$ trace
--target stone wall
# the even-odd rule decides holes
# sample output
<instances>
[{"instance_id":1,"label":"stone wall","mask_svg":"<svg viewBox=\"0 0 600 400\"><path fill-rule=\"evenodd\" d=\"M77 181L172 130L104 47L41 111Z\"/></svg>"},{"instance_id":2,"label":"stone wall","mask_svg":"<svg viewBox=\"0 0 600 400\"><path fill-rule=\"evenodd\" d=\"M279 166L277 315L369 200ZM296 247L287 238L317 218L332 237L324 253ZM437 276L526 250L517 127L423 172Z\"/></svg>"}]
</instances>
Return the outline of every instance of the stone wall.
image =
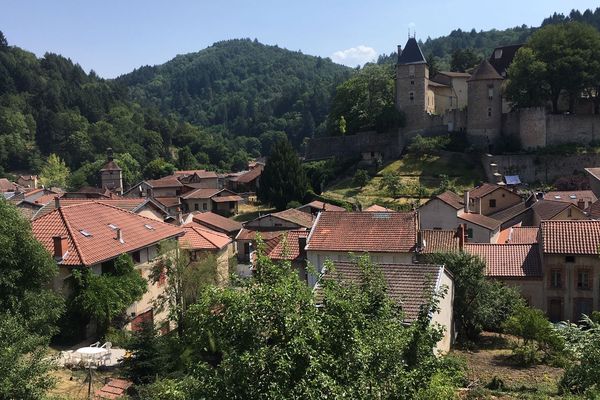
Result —
<instances>
[{"instance_id":1,"label":"stone wall","mask_svg":"<svg viewBox=\"0 0 600 400\"><path fill-rule=\"evenodd\" d=\"M575 143L588 144L600 140L600 115L579 115L573 114L569 115L553 114L546 115L546 129L547 145L555 145L567 143Z\"/></svg>"},{"instance_id":2,"label":"stone wall","mask_svg":"<svg viewBox=\"0 0 600 400\"><path fill-rule=\"evenodd\" d=\"M505 175L518 175L523 183L531 183L538 182L551 184L559 178L576 174L584 174L584 168L598 166L600 165L600 154L571 155L569 156L520 154L518 155L484 155L482 158L482 164L489 182L495 182L492 169L490 167L491 162L497 164L497 169L500 174Z\"/></svg>"},{"instance_id":3,"label":"stone wall","mask_svg":"<svg viewBox=\"0 0 600 400\"><path fill-rule=\"evenodd\" d=\"M528 149L542 147L546 146L547 142L547 131L548 123L546 113L544 108L528 108L512 114L516 114L519 120L519 126L521 146L524 149Z\"/></svg>"},{"instance_id":4,"label":"stone wall","mask_svg":"<svg viewBox=\"0 0 600 400\"><path fill-rule=\"evenodd\" d=\"M364 152L373 152L382 154L384 159L394 159L399 158L405 145L404 137L399 133L378 133L372 132L362 132L355 135L336 136L310 139L308 143L305 156L306 160L318 160L336 157L341 159L360 158Z\"/></svg>"}]
</instances>

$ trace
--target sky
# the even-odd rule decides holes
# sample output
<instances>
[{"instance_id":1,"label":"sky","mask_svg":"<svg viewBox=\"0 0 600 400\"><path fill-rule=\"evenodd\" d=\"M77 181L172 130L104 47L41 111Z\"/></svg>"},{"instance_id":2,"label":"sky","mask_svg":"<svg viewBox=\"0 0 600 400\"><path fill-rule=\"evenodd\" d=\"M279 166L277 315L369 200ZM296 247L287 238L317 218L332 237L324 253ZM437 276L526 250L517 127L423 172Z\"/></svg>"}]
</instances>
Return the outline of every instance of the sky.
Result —
<instances>
[{"instance_id":1,"label":"sky","mask_svg":"<svg viewBox=\"0 0 600 400\"><path fill-rule=\"evenodd\" d=\"M573 8L583 10L600 6L597 0L505 0L496 2L484 1L485 5L473 6L477 2L460 0L298 0L294 1L276 0L95 0L0 0L0 28L11 45L16 45L41 56L46 52L58 53L78 63L87 71L92 69L103 78L113 78L144 65L161 64L180 54L198 51L218 41L236 38L248 38L313 55L328 57L339 63L354 66L376 59L378 55L393 52L398 44L405 45L409 29L414 30L418 39L433 38L449 34L452 29L475 30L501 29L522 25L539 26L542 20L554 12L568 13Z\"/></svg>"}]
</instances>

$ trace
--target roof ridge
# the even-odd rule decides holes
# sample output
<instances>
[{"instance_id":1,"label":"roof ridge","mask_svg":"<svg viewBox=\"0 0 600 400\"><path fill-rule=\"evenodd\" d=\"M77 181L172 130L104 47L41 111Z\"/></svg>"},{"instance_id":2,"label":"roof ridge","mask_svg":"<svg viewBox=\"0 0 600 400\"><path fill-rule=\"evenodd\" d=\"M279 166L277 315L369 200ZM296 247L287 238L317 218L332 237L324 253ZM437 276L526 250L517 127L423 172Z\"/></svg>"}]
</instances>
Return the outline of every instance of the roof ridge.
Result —
<instances>
[{"instance_id":1,"label":"roof ridge","mask_svg":"<svg viewBox=\"0 0 600 400\"><path fill-rule=\"evenodd\" d=\"M86 261L81 252L79 248L79 244L76 238L76 235L73 234L73 230L70 225L67 218L66 219L63 213L63 211L60 207L56 209L53 211L57 211L64 224L68 234L70 236L73 243L73 247L74 247L80 261L81 261L81 265L87 265L85 261ZM46 215L51 215L52 213L52 212L48 214Z\"/></svg>"},{"instance_id":2,"label":"roof ridge","mask_svg":"<svg viewBox=\"0 0 600 400\"><path fill-rule=\"evenodd\" d=\"M151 223L159 223L159 224L168 226L173 227L173 225L147 217L143 215L137 214L131 211L105 203L104 204L102 200L94 200L92 203L100 204L104 206L112 208L118 211L137 216L142 218L150 222ZM80 205L82 204L78 204L76 205ZM85 203L88 204L90 203Z\"/></svg>"}]
</instances>

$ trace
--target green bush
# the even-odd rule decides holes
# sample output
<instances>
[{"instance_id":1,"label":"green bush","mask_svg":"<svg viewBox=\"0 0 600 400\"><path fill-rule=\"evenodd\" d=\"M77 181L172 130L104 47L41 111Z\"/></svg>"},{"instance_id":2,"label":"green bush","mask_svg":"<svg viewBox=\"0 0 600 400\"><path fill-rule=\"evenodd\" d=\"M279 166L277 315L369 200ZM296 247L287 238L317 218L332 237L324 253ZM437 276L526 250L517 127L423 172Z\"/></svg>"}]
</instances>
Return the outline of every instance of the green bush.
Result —
<instances>
[{"instance_id":1,"label":"green bush","mask_svg":"<svg viewBox=\"0 0 600 400\"><path fill-rule=\"evenodd\" d=\"M112 327L109 327L104 337L104 341L111 342L113 347L124 348L128 346L132 336L130 331L125 330Z\"/></svg>"},{"instance_id":2,"label":"green bush","mask_svg":"<svg viewBox=\"0 0 600 400\"><path fill-rule=\"evenodd\" d=\"M537 364L541 362L541 357L540 353L536 344L532 342L527 342L529 343L515 344L512 350L512 357L516 364L526 367L531 366Z\"/></svg>"},{"instance_id":3,"label":"green bush","mask_svg":"<svg viewBox=\"0 0 600 400\"><path fill-rule=\"evenodd\" d=\"M432 137L424 137L420 135L416 135L408 146L407 151L412 154L419 156L428 155L437 155L449 145L451 141L450 136L448 135Z\"/></svg>"},{"instance_id":4,"label":"green bush","mask_svg":"<svg viewBox=\"0 0 600 400\"><path fill-rule=\"evenodd\" d=\"M360 187L361 188L365 186L368 183L369 179L369 175L367 171L363 169L358 169L355 173L353 179L353 184Z\"/></svg>"}]
</instances>

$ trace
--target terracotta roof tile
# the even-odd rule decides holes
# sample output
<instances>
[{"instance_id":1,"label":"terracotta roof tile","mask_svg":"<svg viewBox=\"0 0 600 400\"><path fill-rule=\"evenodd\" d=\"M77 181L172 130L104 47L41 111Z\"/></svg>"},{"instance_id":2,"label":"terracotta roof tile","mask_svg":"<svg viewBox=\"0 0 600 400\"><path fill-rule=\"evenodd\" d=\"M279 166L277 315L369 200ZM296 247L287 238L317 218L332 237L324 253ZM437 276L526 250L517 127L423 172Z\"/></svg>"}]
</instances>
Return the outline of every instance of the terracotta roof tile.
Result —
<instances>
[{"instance_id":1,"label":"terracotta roof tile","mask_svg":"<svg viewBox=\"0 0 600 400\"><path fill-rule=\"evenodd\" d=\"M324 211L319 214L308 240L308 250L364 252L387 252L400 253L413 252L416 247L416 214L412 212L346 212Z\"/></svg>"},{"instance_id":2,"label":"terracotta roof tile","mask_svg":"<svg viewBox=\"0 0 600 400\"><path fill-rule=\"evenodd\" d=\"M179 206L181 203L179 197L154 197L155 202L156 201L165 207L170 208L175 206Z\"/></svg>"},{"instance_id":3,"label":"terracotta roof tile","mask_svg":"<svg viewBox=\"0 0 600 400\"><path fill-rule=\"evenodd\" d=\"M16 185L7 179L5 178L0 178L0 192L12 192L16 190Z\"/></svg>"},{"instance_id":4,"label":"terracotta roof tile","mask_svg":"<svg viewBox=\"0 0 600 400\"><path fill-rule=\"evenodd\" d=\"M493 277L520 278L534 278L542 276L542 271L539 250L537 244L473 244L467 243L464 248L465 252L481 257L486 262L486 275Z\"/></svg>"},{"instance_id":5,"label":"terracotta roof tile","mask_svg":"<svg viewBox=\"0 0 600 400\"><path fill-rule=\"evenodd\" d=\"M503 80L502 77L490 63L488 60L484 60L477 68L474 72L472 76L467 81L488 80Z\"/></svg>"},{"instance_id":6,"label":"terracotta roof tile","mask_svg":"<svg viewBox=\"0 0 600 400\"><path fill-rule=\"evenodd\" d=\"M466 221L483 227L490 230L494 230L500 227L501 222L497 220L480 214L474 213L463 213L458 216L458 219Z\"/></svg>"},{"instance_id":7,"label":"terracotta roof tile","mask_svg":"<svg viewBox=\"0 0 600 400\"><path fill-rule=\"evenodd\" d=\"M314 218L312 215L295 209L289 209L282 211L270 214L271 215L293 223L306 228L310 228L313 226Z\"/></svg>"},{"instance_id":8,"label":"terracotta roof tile","mask_svg":"<svg viewBox=\"0 0 600 400\"><path fill-rule=\"evenodd\" d=\"M567 202L558 201L552 200L539 200L532 205L532 209L538 216L540 220L549 220L551 219L564 210L568 208L571 204Z\"/></svg>"},{"instance_id":9,"label":"terracotta roof tile","mask_svg":"<svg viewBox=\"0 0 600 400\"><path fill-rule=\"evenodd\" d=\"M527 212L529 208L525 202L522 202L510 207L492 214L488 215L491 218L499 221L503 223L507 222L516 217Z\"/></svg>"},{"instance_id":10,"label":"terracotta roof tile","mask_svg":"<svg viewBox=\"0 0 600 400\"><path fill-rule=\"evenodd\" d=\"M571 221L542 221L540 226L544 253L553 254L575 254L598 255L600 243L600 221L594 220L575 220Z\"/></svg>"},{"instance_id":11,"label":"terracotta roof tile","mask_svg":"<svg viewBox=\"0 0 600 400\"><path fill-rule=\"evenodd\" d=\"M584 207L587 207L598 200L595 194L590 190L580 190L578 191L551 191L544 194L544 199L571 203L577 205L580 200L584 200Z\"/></svg>"},{"instance_id":12,"label":"terracotta roof tile","mask_svg":"<svg viewBox=\"0 0 600 400\"><path fill-rule=\"evenodd\" d=\"M222 189L206 188L200 188L191 191L181 196L184 199L207 199L211 198L222 191Z\"/></svg>"},{"instance_id":13,"label":"terracotta roof tile","mask_svg":"<svg viewBox=\"0 0 600 400\"><path fill-rule=\"evenodd\" d=\"M240 183L248 183L258 178L262 173L264 168L265 167L259 164L254 168L250 170L232 178L231 177L231 181L234 181Z\"/></svg>"},{"instance_id":14,"label":"terracotta roof tile","mask_svg":"<svg viewBox=\"0 0 600 400\"><path fill-rule=\"evenodd\" d=\"M455 193L451 191L446 191L434 197L439 199L445 203L453 207L458 210L464 207L464 202L462 198L458 195Z\"/></svg>"},{"instance_id":15,"label":"terracotta roof tile","mask_svg":"<svg viewBox=\"0 0 600 400\"><path fill-rule=\"evenodd\" d=\"M531 244L538 243L539 227L513 227L508 230L510 230L508 238L508 243L515 244Z\"/></svg>"},{"instance_id":16,"label":"terracotta roof tile","mask_svg":"<svg viewBox=\"0 0 600 400\"><path fill-rule=\"evenodd\" d=\"M502 187L501 186L493 184L488 183L484 183L479 186L469 191L469 198L480 198L488 194L489 194L498 189Z\"/></svg>"},{"instance_id":17,"label":"terracotta roof tile","mask_svg":"<svg viewBox=\"0 0 600 400\"><path fill-rule=\"evenodd\" d=\"M439 280L444 269L440 266L425 264L379 264L379 268L382 273L387 285L387 293L391 299L399 303L404 313L404 317L406 321L414 321L417 317L421 306L425 305L429 296L436 288L436 284ZM359 284L361 281L361 272L356 264L351 262L334 262L334 266L335 270L324 275L326 279L334 279L344 282Z\"/></svg>"},{"instance_id":18,"label":"terracotta roof tile","mask_svg":"<svg viewBox=\"0 0 600 400\"><path fill-rule=\"evenodd\" d=\"M138 207L148 200L144 198L132 198L110 199L95 199L81 198L79 199L60 199L60 203L62 207L91 202L100 202L132 212ZM36 214L33 218L38 218L55 210L55 203L54 199L57 195L53 195L53 200L43 206Z\"/></svg>"},{"instance_id":19,"label":"terracotta roof tile","mask_svg":"<svg viewBox=\"0 0 600 400\"><path fill-rule=\"evenodd\" d=\"M597 201L596 201L586 210L591 218L596 219L600 219L600 200L599 200Z\"/></svg>"},{"instance_id":20,"label":"terracotta roof tile","mask_svg":"<svg viewBox=\"0 0 600 400\"><path fill-rule=\"evenodd\" d=\"M120 171L122 170L114 160L111 160L107 162L100 171Z\"/></svg>"},{"instance_id":21,"label":"terracotta roof tile","mask_svg":"<svg viewBox=\"0 0 600 400\"><path fill-rule=\"evenodd\" d=\"M258 234L263 239L261 240L267 241L280 236L289 230L264 231L251 230L246 228L242 228L236 237L236 240L255 240Z\"/></svg>"},{"instance_id":22,"label":"terracotta roof tile","mask_svg":"<svg viewBox=\"0 0 600 400\"><path fill-rule=\"evenodd\" d=\"M211 197L211 200L218 203L231 202L239 202L244 201L242 197L238 195L229 195L225 196L219 196Z\"/></svg>"},{"instance_id":23,"label":"terracotta roof tile","mask_svg":"<svg viewBox=\"0 0 600 400\"><path fill-rule=\"evenodd\" d=\"M61 263L70 266L84 265L89 266L114 258L126 252L131 252L158 242L165 239L180 236L184 232L177 227L150 219L104 203L93 201L59 208L33 221L32 226L33 233L37 240L41 242L48 251L53 253L53 236L66 236L68 243L68 253ZM123 237L123 243L116 240L116 231L108 225L112 224L121 229Z\"/></svg>"},{"instance_id":24,"label":"terracotta roof tile","mask_svg":"<svg viewBox=\"0 0 600 400\"><path fill-rule=\"evenodd\" d=\"M427 254L441 252L441 253L450 252L455 252L459 251L459 237L456 231L452 230L420 230L421 236L424 243L422 250L423 253Z\"/></svg>"},{"instance_id":25,"label":"terracotta roof tile","mask_svg":"<svg viewBox=\"0 0 600 400\"><path fill-rule=\"evenodd\" d=\"M218 214L210 212L194 212L192 217L194 222L198 223L212 229L216 229L230 233L236 232L242 229L242 224L232 219L226 218Z\"/></svg>"},{"instance_id":26,"label":"terracotta roof tile","mask_svg":"<svg viewBox=\"0 0 600 400\"><path fill-rule=\"evenodd\" d=\"M178 239L181 244L182 248L194 250L205 250L209 251L218 250L223 248L232 242L231 238L224 234L216 231L211 230L197 223L190 223L182 226L184 231L184 235Z\"/></svg>"},{"instance_id":27,"label":"terracotta roof tile","mask_svg":"<svg viewBox=\"0 0 600 400\"><path fill-rule=\"evenodd\" d=\"M302 208L309 207L321 210L334 211L346 211L346 209L342 207L328 203L325 203L321 201L315 200L300 207L298 207L298 209Z\"/></svg>"},{"instance_id":28,"label":"terracotta roof tile","mask_svg":"<svg viewBox=\"0 0 600 400\"><path fill-rule=\"evenodd\" d=\"M181 187L184 185L179 181L177 177L173 176L168 176L159 179L153 180L147 180L146 182L150 187L155 188Z\"/></svg>"},{"instance_id":29,"label":"terracotta roof tile","mask_svg":"<svg viewBox=\"0 0 600 400\"><path fill-rule=\"evenodd\" d=\"M175 171L173 175L177 177L191 176L195 174L202 179L216 178L218 177L216 172L214 171L200 170L178 170L180 171Z\"/></svg>"},{"instance_id":30,"label":"terracotta roof tile","mask_svg":"<svg viewBox=\"0 0 600 400\"><path fill-rule=\"evenodd\" d=\"M371 212L394 212L395 210L390 209L376 204L373 204L362 211Z\"/></svg>"},{"instance_id":31,"label":"terracotta roof tile","mask_svg":"<svg viewBox=\"0 0 600 400\"><path fill-rule=\"evenodd\" d=\"M309 232L305 230L296 230L294 231L289 231L280 236L276 245L267 254L272 260L295 260L299 258L302 253L299 244L299 239L307 239Z\"/></svg>"}]
</instances>

